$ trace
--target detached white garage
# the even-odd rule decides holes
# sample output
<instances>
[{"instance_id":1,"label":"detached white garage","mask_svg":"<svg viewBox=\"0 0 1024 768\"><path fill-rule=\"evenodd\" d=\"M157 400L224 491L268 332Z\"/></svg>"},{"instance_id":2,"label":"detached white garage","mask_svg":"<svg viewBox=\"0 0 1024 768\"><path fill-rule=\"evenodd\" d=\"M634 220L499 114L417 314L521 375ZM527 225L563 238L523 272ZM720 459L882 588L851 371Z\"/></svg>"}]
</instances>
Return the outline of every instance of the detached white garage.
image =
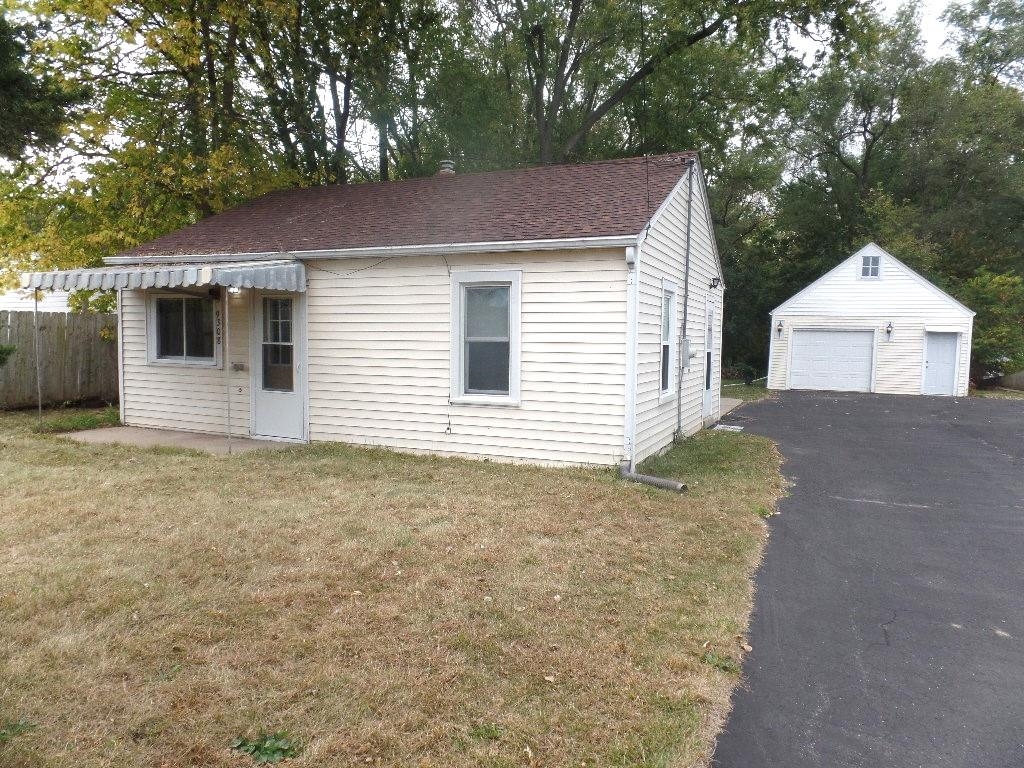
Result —
<instances>
[{"instance_id":1,"label":"detached white garage","mask_svg":"<svg viewBox=\"0 0 1024 768\"><path fill-rule=\"evenodd\" d=\"M771 345L767 387L778 390L792 389L963 396L967 394L973 319L975 313L872 242L771 312Z\"/></svg>"}]
</instances>

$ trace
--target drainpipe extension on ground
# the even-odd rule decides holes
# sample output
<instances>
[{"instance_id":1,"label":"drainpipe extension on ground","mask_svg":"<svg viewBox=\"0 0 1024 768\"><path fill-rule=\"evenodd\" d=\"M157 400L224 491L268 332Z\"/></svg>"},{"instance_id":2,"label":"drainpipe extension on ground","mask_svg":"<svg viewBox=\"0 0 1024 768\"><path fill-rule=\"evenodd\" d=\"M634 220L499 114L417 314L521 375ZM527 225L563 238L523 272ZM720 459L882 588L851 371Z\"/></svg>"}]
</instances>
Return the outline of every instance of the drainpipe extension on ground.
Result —
<instances>
[{"instance_id":1,"label":"drainpipe extension on ground","mask_svg":"<svg viewBox=\"0 0 1024 768\"><path fill-rule=\"evenodd\" d=\"M655 487L676 492L681 493L687 490L686 484L681 482L665 478L638 473L630 471L628 461L623 461L620 465L619 475L621 479L636 483L649 485Z\"/></svg>"}]
</instances>

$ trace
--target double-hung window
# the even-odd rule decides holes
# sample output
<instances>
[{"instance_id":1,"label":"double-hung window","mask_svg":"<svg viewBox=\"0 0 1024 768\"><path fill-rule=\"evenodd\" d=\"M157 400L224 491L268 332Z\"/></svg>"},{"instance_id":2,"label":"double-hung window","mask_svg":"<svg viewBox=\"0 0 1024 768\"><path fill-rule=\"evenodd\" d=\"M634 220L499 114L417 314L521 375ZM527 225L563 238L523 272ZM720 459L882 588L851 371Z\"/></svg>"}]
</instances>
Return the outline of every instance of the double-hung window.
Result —
<instances>
[{"instance_id":1,"label":"double-hung window","mask_svg":"<svg viewBox=\"0 0 1024 768\"><path fill-rule=\"evenodd\" d=\"M675 358L675 349L674 332L676 311L675 306L675 285L665 280L662 291L660 353L660 390L663 396L671 395L673 378L672 374Z\"/></svg>"},{"instance_id":2,"label":"double-hung window","mask_svg":"<svg viewBox=\"0 0 1024 768\"><path fill-rule=\"evenodd\" d=\"M150 362L216 366L220 356L220 311L218 301L207 296L162 294L150 297L148 317L148 345Z\"/></svg>"},{"instance_id":3,"label":"double-hung window","mask_svg":"<svg viewBox=\"0 0 1024 768\"><path fill-rule=\"evenodd\" d=\"M876 254L872 255L862 255L861 277L866 278L878 278L880 275L880 256Z\"/></svg>"},{"instance_id":4,"label":"double-hung window","mask_svg":"<svg viewBox=\"0 0 1024 768\"><path fill-rule=\"evenodd\" d=\"M520 359L520 295L521 273L517 271L473 271L452 274L451 401L456 402L516 405L519 399Z\"/></svg>"}]
</instances>

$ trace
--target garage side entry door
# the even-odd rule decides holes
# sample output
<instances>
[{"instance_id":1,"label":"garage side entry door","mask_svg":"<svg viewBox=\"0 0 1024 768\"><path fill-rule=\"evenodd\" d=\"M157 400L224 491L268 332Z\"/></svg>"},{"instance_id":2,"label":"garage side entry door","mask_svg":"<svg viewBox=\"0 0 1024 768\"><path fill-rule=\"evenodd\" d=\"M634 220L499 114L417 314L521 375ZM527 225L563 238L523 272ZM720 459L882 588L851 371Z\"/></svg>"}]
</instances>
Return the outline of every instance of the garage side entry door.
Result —
<instances>
[{"instance_id":1,"label":"garage side entry door","mask_svg":"<svg viewBox=\"0 0 1024 768\"><path fill-rule=\"evenodd\" d=\"M874 338L874 331L852 330L798 330L792 331L792 351L790 371L790 389L869 392L871 388Z\"/></svg>"}]
</instances>

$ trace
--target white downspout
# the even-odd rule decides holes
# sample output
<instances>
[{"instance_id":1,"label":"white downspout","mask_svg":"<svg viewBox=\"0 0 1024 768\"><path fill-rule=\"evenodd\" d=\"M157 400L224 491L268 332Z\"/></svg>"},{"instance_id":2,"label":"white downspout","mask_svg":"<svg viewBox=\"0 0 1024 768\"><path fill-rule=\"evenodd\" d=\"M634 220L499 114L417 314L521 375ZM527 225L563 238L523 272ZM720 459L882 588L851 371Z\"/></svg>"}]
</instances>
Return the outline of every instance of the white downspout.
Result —
<instances>
[{"instance_id":1,"label":"white downspout","mask_svg":"<svg viewBox=\"0 0 1024 768\"><path fill-rule=\"evenodd\" d=\"M626 296L627 300L626 310L627 316L625 410L623 450L623 465L631 472L634 468L636 429L637 354L638 332L638 272L640 249L640 239L636 245L625 248L625 257L627 272Z\"/></svg>"},{"instance_id":2,"label":"white downspout","mask_svg":"<svg viewBox=\"0 0 1024 768\"><path fill-rule=\"evenodd\" d=\"M676 396L677 423L675 433L676 440L683 436L682 423L682 394L684 370L689 361L689 345L687 341L688 311L690 278L692 205L694 160L690 159L688 163L687 178L687 206L685 236L685 255L683 301L683 314L677 346L678 362Z\"/></svg>"}]
</instances>

